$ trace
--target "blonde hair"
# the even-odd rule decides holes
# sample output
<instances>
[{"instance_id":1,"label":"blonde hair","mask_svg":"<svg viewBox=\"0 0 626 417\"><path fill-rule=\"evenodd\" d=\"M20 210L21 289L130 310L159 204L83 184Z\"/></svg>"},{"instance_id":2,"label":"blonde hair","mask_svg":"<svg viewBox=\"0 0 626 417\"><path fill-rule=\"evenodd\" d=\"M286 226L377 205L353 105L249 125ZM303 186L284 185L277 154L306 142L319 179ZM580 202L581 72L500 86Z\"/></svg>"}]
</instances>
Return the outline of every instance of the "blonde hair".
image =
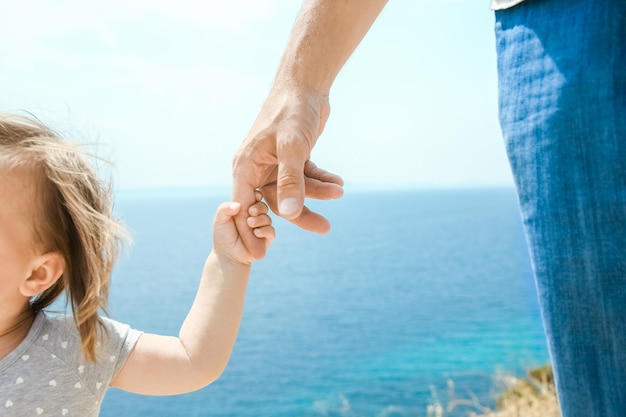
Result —
<instances>
[{"instance_id":1,"label":"blonde hair","mask_svg":"<svg viewBox=\"0 0 626 417\"><path fill-rule=\"evenodd\" d=\"M125 233L124 229L112 215L111 188L99 179L81 151L77 146L66 141L38 120L20 115L0 113L0 162L11 169L22 166L32 169L38 182L37 193L40 205L39 213L34 220L34 240L46 252L59 252L63 257L66 264L61 278L49 288L31 299L31 309L36 312L46 308L65 291L67 302L71 304L74 320L81 338L83 353L87 359L95 362L99 328L103 328L99 314L100 310L106 311L111 270L118 256Z\"/></svg>"}]
</instances>

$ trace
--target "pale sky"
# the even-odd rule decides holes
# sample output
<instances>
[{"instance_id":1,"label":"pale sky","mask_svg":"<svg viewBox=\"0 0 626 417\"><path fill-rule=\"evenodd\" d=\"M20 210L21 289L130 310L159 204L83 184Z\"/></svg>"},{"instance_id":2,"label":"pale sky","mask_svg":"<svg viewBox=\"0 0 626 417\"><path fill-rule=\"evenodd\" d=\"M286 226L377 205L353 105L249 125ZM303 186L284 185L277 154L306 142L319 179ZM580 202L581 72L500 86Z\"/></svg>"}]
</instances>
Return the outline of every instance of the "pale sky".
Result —
<instances>
[{"instance_id":1,"label":"pale sky","mask_svg":"<svg viewBox=\"0 0 626 417\"><path fill-rule=\"evenodd\" d=\"M98 142L98 153L114 162L116 187L123 189L175 187L229 187L232 155L252 124L270 86L291 27L300 6L300 0L183 0L176 2L161 0L23 0L3 5L3 23L0 27L0 111L28 110L50 125L84 142ZM510 186L512 182L497 119L497 86L493 16L486 0L391 0L336 81L331 94L331 118L311 157L319 165L343 176L348 186L414 187Z\"/></svg>"}]
</instances>

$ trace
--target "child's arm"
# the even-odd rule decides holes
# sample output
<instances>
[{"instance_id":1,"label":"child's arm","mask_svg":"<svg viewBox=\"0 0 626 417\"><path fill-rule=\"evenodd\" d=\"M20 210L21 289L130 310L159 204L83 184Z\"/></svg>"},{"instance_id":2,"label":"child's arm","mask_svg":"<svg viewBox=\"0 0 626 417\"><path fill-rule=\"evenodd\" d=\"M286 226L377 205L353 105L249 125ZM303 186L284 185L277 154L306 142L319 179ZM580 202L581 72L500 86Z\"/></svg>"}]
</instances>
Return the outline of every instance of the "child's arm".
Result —
<instances>
[{"instance_id":1,"label":"child's arm","mask_svg":"<svg viewBox=\"0 0 626 417\"><path fill-rule=\"evenodd\" d=\"M180 330L179 338L149 334L142 335L123 367L110 385L128 391L151 395L169 395L192 391L204 387L218 378L225 368L234 345L243 311L244 299L251 264L255 259L245 248L237 231L233 218L241 209L239 203L224 203L219 207L214 222L213 249L206 261L196 298ZM274 232L265 204L258 202L249 208L248 224L258 239L263 241L266 250L274 237Z\"/></svg>"}]
</instances>

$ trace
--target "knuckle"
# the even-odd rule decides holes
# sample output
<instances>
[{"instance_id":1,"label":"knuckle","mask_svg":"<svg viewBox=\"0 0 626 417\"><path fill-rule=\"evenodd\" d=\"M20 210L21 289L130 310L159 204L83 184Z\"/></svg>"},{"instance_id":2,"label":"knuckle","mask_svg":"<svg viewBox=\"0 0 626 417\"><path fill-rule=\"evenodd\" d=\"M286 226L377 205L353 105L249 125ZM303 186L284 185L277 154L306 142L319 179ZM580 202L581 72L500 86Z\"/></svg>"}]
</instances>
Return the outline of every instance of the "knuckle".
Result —
<instances>
[{"instance_id":1,"label":"knuckle","mask_svg":"<svg viewBox=\"0 0 626 417\"><path fill-rule=\"evenodd\" d=\"M300 185L303 181L303 177L301 176L289 173L287 173L278 178L278 187L280 188L291 187L296 187Z\"/></svg>"}]
</instances>

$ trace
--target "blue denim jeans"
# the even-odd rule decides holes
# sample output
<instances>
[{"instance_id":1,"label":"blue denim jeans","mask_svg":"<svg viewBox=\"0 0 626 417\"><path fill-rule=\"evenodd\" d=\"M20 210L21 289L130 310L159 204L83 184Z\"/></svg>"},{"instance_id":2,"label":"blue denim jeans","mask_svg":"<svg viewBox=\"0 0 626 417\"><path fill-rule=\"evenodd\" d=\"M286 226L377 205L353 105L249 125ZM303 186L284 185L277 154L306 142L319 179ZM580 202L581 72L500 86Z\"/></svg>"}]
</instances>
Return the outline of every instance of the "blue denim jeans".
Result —
<instances>
[{"instance_id":1,"label":"blue denim jeans","mask_svg":"<svg viewBox=\"0 0 626 417\"><path fill-rule=\"evenodd\" d=\"M496 13L496 39L498 58L500 122L518 192L520 207L530 252L563 417L626 417L626 0L529 0L516 7Z\"/></svg>"},{"instance_id":2,"label":"blue denim jeans","mask_svg":"<svg viewBox=\"0 0 626 417\"><path fill-rule=\"evenodd\" d=\"M563 417L626 417L626 0L530 0L510 9L496 12L496 40L498 59L500 121L516 185L536 282Z\"/></svg>"}]
</instances>

